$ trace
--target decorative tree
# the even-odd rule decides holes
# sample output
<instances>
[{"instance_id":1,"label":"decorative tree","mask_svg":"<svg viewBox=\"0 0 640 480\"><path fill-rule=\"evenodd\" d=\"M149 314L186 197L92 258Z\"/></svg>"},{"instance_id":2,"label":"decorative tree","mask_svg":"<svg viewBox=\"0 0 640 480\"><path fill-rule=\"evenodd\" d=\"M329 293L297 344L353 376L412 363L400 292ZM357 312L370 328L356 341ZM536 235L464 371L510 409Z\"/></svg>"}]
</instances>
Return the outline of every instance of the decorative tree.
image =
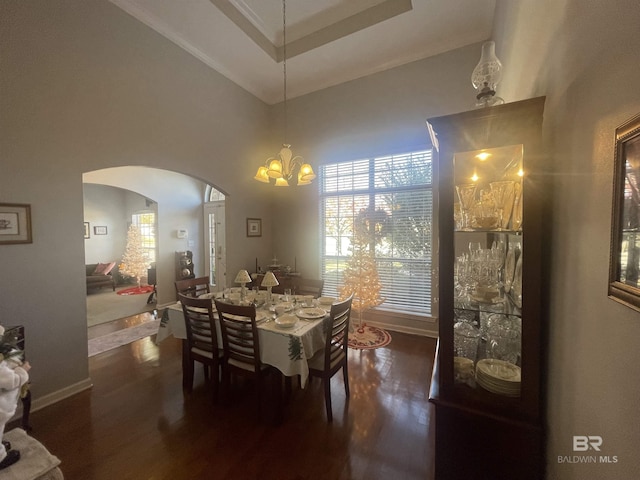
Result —
<instances>
[{"instance_id":1,"label":"decorative tree","mask_svg":"<svg viewBox=\"0 0 640 480\"><path fill-rule=\"evenodd\" d=\"M122 262L119 266L120 271L124 274L135 278L139 288L142 277L147 274L149 266L147 255L142 245L142 239L138 227L132 224L129 228L127 236L127 244L122 258Z\"/></svg>"},{"instance_id":2,"label":"decorative tree","mask_svg":"<svg viewBox=\"0 0 640 480\"><path fill-rule=\"evenodd\" d=\"M343 284L340 288L340 298L344 299L354 294L352 309L358 313L359 319L358 331L363 331L362 315L363 311L381 304L385 301L380 295L381 287L375 259L375 244L386 233L387 213L383 210L375 210L370 208L361 210L354 220L353 229L353 237L350 249L352 254L346 264L343 274Z\"/></svg>"}]
</instances>

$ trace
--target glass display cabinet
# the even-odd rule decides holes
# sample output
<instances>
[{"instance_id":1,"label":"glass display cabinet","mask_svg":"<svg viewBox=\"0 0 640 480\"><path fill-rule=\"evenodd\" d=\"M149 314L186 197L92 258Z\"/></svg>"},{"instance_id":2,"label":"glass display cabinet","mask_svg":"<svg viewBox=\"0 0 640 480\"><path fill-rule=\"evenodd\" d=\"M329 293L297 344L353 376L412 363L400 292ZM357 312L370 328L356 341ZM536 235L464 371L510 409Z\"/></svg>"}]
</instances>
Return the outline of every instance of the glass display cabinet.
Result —
<instances>
[{"instance_id":1,"label":"glass display cabinet","mask_svg":"<svg viewBox=\"0 0 640 480\"><path fill-rule=\"evenodd\" d=\"M543 97L429 119L427 124L437 156L438 194L436 205L438 221L439 338L429 400L435 405L436 479L484 478L499 479L541 478L544 467L543 428L543 334L545 330L541 294L541 263L543 251L543 214L546 198L546 179L540 139L544 102Z\"/></svg>"}]
</instances>

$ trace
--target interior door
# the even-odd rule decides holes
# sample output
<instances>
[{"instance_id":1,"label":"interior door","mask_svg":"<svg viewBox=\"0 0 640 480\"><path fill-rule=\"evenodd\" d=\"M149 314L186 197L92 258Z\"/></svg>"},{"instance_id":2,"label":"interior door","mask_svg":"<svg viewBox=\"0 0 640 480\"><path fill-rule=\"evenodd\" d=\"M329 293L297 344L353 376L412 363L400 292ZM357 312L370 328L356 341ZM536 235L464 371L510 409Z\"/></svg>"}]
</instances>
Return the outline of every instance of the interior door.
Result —
<instances>
[{"instance_id":1,"label":"interior door","mask_svg":"<svg viewBox=\"0 0 640 480\"><path fill-rule=\"evenodd\" d=\"M226 256L225 233L225 208L224 201L215 201L204 204L204 213L205 237L204 242L207 247L205 250L205 262L213 291L220 291L224 289L226 274Z\"/></svg>"}]
</instances>

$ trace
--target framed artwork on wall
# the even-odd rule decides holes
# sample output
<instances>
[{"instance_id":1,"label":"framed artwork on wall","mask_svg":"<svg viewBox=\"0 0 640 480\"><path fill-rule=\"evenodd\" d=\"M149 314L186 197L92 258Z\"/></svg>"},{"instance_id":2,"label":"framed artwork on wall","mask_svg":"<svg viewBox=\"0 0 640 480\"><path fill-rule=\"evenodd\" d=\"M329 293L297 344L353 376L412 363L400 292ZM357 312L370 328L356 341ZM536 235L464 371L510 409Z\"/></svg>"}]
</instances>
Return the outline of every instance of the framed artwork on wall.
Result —
<instances>
[{"instance_id":1,"label":"framed artwork on wall","mask_svg":"<svg viewBox=\"0 0 640 480\"><path fill-rule=\"evenodd\" d=\"M88 222L84 222L84 239L89 239L90 237L90 223Z\"/></svg>"},{"instance_id":2,"label":"framed artwork on wall","mask_svg":"<svg viewBox=\"0 0 640 480\"><path fill-rule=\"evenodd\" d=\"M261 219L255 218L247 218L247 237L260 237L262 234Z\"/></svg>"},{"instance_id":3,"label":"framed artwork on wall","mask_svg":"<svg viewBox=\"0 0 640 480\"><path fill-rule=\"evenodd\" d=\"M97 235L107 235L107 226L94 226L94 234Z\"/></svg>"},{"instance_id":4,"label":"framed artwork on wall","mask_svg":"<svg viewBox=\"0 0 640 480\"><path fill-rule=\"evenodd\" d=\"M617 128L615 132L614 186L610 256L609 297L640 312L640 113Z\"/></svg>"},{"instance_id":5,"label":"framed artwork on wall","mask_svg":"<svg viewBox=\"0 0 640 480\"><path fill-rule=\"evenodd\" d=\"M20 204L0 203L0 244L13 244L32 243L31 218L30 205L26 204Z\"/></svg>"}]
</instances>

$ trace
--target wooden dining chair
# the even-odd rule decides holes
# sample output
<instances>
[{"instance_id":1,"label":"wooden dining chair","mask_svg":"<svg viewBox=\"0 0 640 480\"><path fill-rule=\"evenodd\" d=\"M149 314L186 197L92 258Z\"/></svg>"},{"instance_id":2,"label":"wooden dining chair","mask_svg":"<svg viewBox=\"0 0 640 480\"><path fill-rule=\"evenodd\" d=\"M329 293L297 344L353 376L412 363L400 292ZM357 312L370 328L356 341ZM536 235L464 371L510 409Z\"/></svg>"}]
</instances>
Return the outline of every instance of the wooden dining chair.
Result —
<instances>
[{"instance_id":1,"label":"wooden dining chair","mask_svg":"<svg viewBox=\"0 0 640 480\"><path fill-rule=\"evenodd\" d=\"M194 365L195 361L202 363L205 369L205 379L210 377L213 385L213 398L216 403L218 398L220 372L224 357L223 351L219 349L216 328L216 321L213 311L213 305L210 299L200 299L181 294L177 294L182 306L186 326L187 336L186 352L183 352L183 387L187 392L191 392L193 387ZM209 376L209 366L211 371Z\"/></svg>"},{"instance_id":2,"label":"wooden dining chair","mask_svg":"<svg viewBox=\"0 0 640 480\"><path fill-rule=\"evenodd\" d=\"M268 366L263 364L260 359L260 345L256 319L256 306L244 306L228 304L216 300L215 304L221 329L225 358L222 371L223 375L223 387L226 395L229 399L231 379L231 374L254 378L257 398L259 413L261 406L263 385Z\"/></svg>"},{"instance_id":3,"label":"wooden dining chair","mask_svg":"<svg viewBox=\"0 0 640 480\"><path fill-rule=\"evenodd\" d=\"M175 285L176 293L193 297L197 297L205 293L210 293L210 277L207 276L200 277L174 281Z\"/></svg>"},{"instance_id":4,"label":"wooden dining chair","mask_svg":"<svg viewBox=\"0 0 640 480\"><path fill-rule=\"evenodd\" d=\"M295 278L294 283L294 293L298 295L312 295L316 298L322 296L322 293L324 284L324 280L299 278Z\"/></svg>"},{"instance_id":5,"label":"wooden dining chair","mask_svg":"<svg viewBox=\"0 0 640 480\"><path fill-rule=\"evenodd\" d=\"M324 386L327 420L332 423L331 386L331 378L342 368L346 398L350 396L348 373L348 336L353 294L347 300L332 304L329 317L325 326L325 347L314 355L309 361L309 377L318 377L322 379Z\"/></svg>"}]
</instances>

